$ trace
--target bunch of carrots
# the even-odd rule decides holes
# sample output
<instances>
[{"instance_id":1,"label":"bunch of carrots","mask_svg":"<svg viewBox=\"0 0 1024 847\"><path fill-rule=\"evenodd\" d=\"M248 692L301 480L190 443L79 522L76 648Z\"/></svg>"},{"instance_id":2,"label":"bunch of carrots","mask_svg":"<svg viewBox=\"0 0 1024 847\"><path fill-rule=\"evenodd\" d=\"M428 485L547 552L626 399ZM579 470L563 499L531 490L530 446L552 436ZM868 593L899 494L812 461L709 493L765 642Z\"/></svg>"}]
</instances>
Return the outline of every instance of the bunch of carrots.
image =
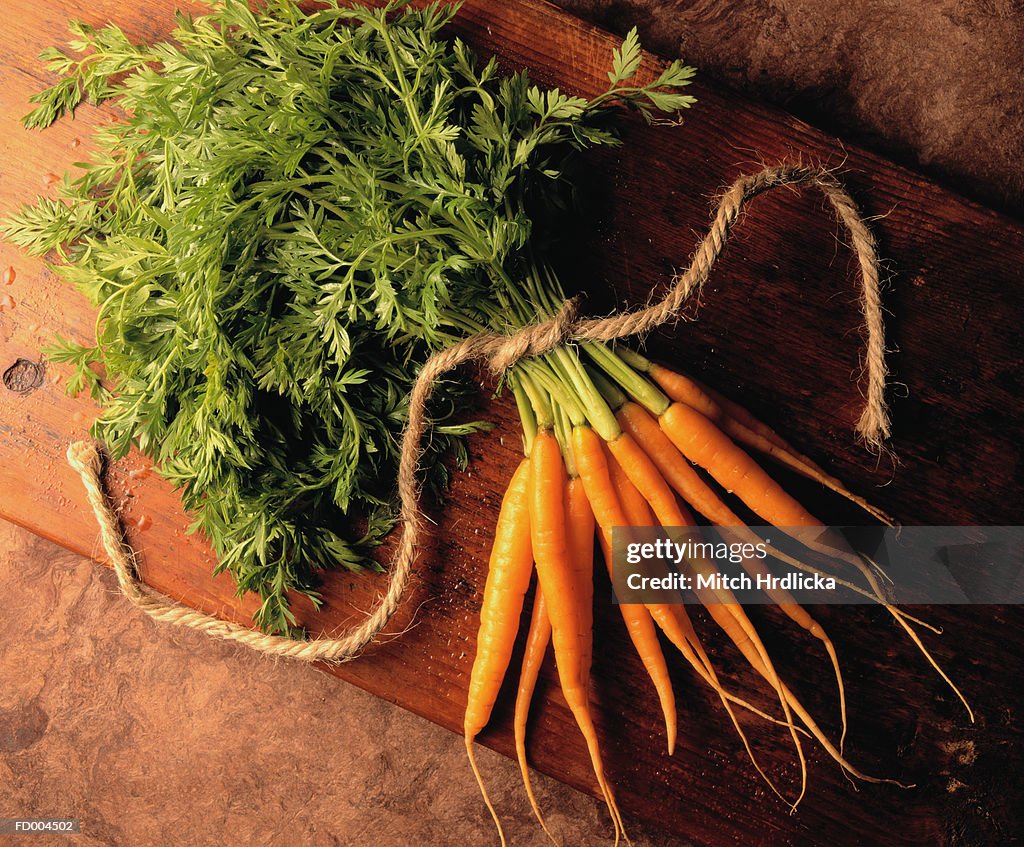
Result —
<instances>
[{"instance_id":1,"label":"bunch of carrots","mask_svg":"<svg viewBox=\"0 0 1024 847\"><path fill-rule=\"evenodd\" d=\"M369 544L386 531L378 480L398 465L393 428L420 356L483 333L510 335L558 313L567 296L537 247L544 221L561 220L571 196L571 157L580 150L619 143L614 117L626 105L648 120L689 108L692 70L678 61L639 77L643 56L635 29L612 54L607 89L590 100L533 85L524 72L502 77L496 60L479 65L466 45L441 33L458 7L393 0L374 10L333 1L308 16L291 0L278 0L255 14L243 0L229 0L197 20L181 18L172 43L134 46L121 30L75 25L70 53L47 51L48 66L62 78L38 97L27 124L45 127L84 99L115 100L129 117L98 137L98 157L54 200L27 208L5 225L8 238L41 254L57 249L71 260L63 272L101 306L96 345L66 345L56 354L77 366L77 385L98 384L90 365L101 363L116 387L96 430L119 454L138 442L178 485L240 587L262 594L260 626L286 632L294 624L285 590L299 590L315 600L313 571L328 564L360 565L364 554L321 520L370 509ZM623 826L604 767L589 702L594 548L600 546L610 569L613 526L691 527L698 516L748 542L752 534L721 493L730 492L768 525L815 528L821 523L781 488L747 451L765 455L851 499L879 521L892 522L731 402L625 348L594 342L564 346L514 365L506 374L524 425L524 458L509 484L495 533L465 720L466 745L474 769L472 741L486 725L510 661L534 568L539 578L515 713L516 745L532 802L525 760L526 719L542 656L552 644L562 690L584 737L618 840ZM621 604L624 623L661 700L670 753L676 737L675 705L659 630L719 697L761 775L735 711L744 708L787 728L806 778L801 739L811 735L850 773L861 777L780 678L748 615L727 590L701 597L711 617L778 698L781 716L768 716L724 687L682 604ZM820 641L833 664L846 723L842 677L832 642L811 615L781 590L771 597L793 621ZM849 551L840 557L861 582L851 588L886 603L872 566ZM922 650L914 618L885 604ZM834 555L833 543L810 540L811 553ZM712 563L694 559L691 571L710 574ZM756 574L765 564L751 557L743 565Z\"/></svg>"},{"instance_id":2,"label":"bunch of carrots","mask_svg":"<svg viewBox=\"0 0 1024 847\"><path fill-rule=\"evenodd\" d=\"M851 500L876 520L892 526L891 518L862 499L738 405L677 372L657 364L627 348L587 342L520 363L506 376L516 398L524 431L524 455L506 490L494 535L464 724L468 757L504 845L504 835L474 757L473 741L487 724L510 664L526 595L535 569L537 583L514 711L515 744L526 790L537 818L553 842L531 788L526 758L526 728L530 703L549 642L553 647L561 690L585 740L598 786L611 815L616 842L625 834L613 789L605 772L589 699L595 537L611 575L613 527L696 527L697 515L738 541L762 541L727 503L726 491L767 524L783 528L818 528L810 534L789 531L808 547L808 557L795 558L769 545L772 556L807 571L829 571L842 584L883 604L960 698L964 699L921 642L914 625L929 626L887 602L875 567L836 539L750 455L759 453ZM784 795L758 762L735 711L743 708L788 730L802 773L798 796L786 801L794 810L805 792L807 776L803 739L815 738L848 774L870 782L888 781L862 773L842 754L847 722L843 677L833 643L818 622L785 591L770 592L770 597L792 621L820 642L830 660L838 688L843 735L835 744L779 676L756 629L730 590L697 592L711 619L778 698L780 717L771 716L731 692L721 682L683 603L619 603L625 628L656 690L664 715L668 752L673 753L677 730L676 707L659 630L718 696L757 771L777 795ZM692 574L713 573L712 562L697 558L687 561ZM767 571L764 560L750 557L742 565L753 576Z\"/></svg>"}]
</instances>

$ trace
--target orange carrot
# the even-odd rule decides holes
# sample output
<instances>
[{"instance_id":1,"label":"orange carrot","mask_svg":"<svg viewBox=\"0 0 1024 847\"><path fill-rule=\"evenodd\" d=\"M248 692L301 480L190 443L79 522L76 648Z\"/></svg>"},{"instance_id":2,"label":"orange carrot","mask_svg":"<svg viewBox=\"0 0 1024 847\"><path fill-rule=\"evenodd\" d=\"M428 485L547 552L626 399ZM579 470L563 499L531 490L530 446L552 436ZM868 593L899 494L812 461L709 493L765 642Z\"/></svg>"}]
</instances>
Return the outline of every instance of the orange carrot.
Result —
<instances>
[{"instance_id":1,"label":"orange carrot","mask_svg":"<svg viewBox=\"0 0 1024 847\"><path fill-rule=\"evenodd\" d=\"M624 473L613 485L610 468L616 468L616 463L605 455L605 449L599 436L588 427L577 427L573 432L573 452L577 466L603 533L608 537L613 526L641 526L654 524L646 502L639 494L639 507L634 497L632 513L625 511L620 496L626 497L637 491ZM734 702L769 720L774 719L725 691L718 681L708 658L694 632L683 607L670 604L648 604L647 608L653 619L666 633L690 664L719 695L756 768L770 786L778 793L774 785L757 763L744 733L729 704ZM794 729L791 721L783 723L792 733ZM691 646L691 638L696 647L697 653Z\"/></svg>"},{"instance_id":2,"label":"orange carrot","mask_svg":"<svg viewBox=\"0 0 1024 847\"><path fill-rule=\"evenodd\" d=\"M761 540L747 529L741 520L701 478L661 429L652 415L636 402L628 401L620 407L616 417L625 432L629 433L643 448L665 479L683 499L717 526L729 528L743 540L756 543ZM834 644L819 624L785 591L770 588L767 593L787 616L821 642L831 662L838 687L842 728L840 743L841 750L847 729L847 714L844 683ZM754 557L744 557L743 567L753 576L769 574L765 563Z\"/></svg>"},{"instance_id":3,"label":"orange carrot","mask_svg":"<svg viewBox=\"0 0 1024 847\"><path fill-rule=\"evenodd\" d=\"M499 819L487 793L475 759L472 742L488 721L513 651L525 594L528 587L533 565L533 556L530 534L530 463L525 458L517 468L505 493L495 531L480 616L481 623L477 639L477 650L471 674L464 724L465 742L468 756L488 809L495 821L502 844L506 842Z\"/></svg>"},{"instance_id":4,"label":"orange carrot","mask_svg":"<svg viewBox=\"0 0 1024 847\"><path fill-rule=\"evenodd\" d=\"M645 371L672 400L683 403L699 411L739 441L743 441L743 437L756 437L760 443L773 445L781 451L796 455L796 451L776 432L756 418L740 405L685 375L650 361ZM801 463L809 470L824 473L822 469L807 457L800 456Z\"/></svg>"},{"instance_id":5,"label":"orange carrot","mask_svg":"<svg viewBox=\"0 0 1024 847\"><path fill-rule=\"evenodd\" d=\"M702 479L665 433L653 416L639 404L629 402L623 405L616 416L623 430L631 434L642 446L670 486L690 505L711 522L721 527L730 527L742 533L741 540L755 542L759 540L752 534L743 534L744 523L724 502L718 493ZM769 552L778 559L799 568L812 571L808 566L770 545ZM879 596L840 579L842 585L877 600ZM853 564L860 569L859 560Z\"/></svg>"},{"instance_id":6,"label":"orange carrot","mask_svg":"<svg viewBox=\"0 0 1024 847\"><path fill-rule=\"evenodd\" d=\"M551 637L563 695L586 741L595 775L611 814L617 843L622 832L621 818L610 786L605 775L589 699L589 679L592 638L592 572L581 579L581 555L573 555L572 543L582 537L585 498L581 487L569 485L558 443L550 429L540 429L536 435L531 452L530 517L533 548L539 582L547 603L552 630ZM590 536L592 540L594 525L590 523Z\"/></svg>"},{"instance_id":7,"label":"orange carrot","mask_svg":"<svg viewBox=\"0 0 1024 847\"><path fill-rule=\"evenodd\" d=\"M583 624L581 629L580 652L585 676L588 681L592 659L593 580L595 523L593 513L579 477L572 477L566 483L565 504L569 552L574 568L574 581Z\"/></svg>"},{"instance_id":8,"label":"orange carrot","mask_svg":"<svg viewBox=\"0 0 1024 847\"><path fill-rule=\"evenodd\" d=\"M682 603L647 604L652 618L670 641L704 680L716 691L755 769L777 796L784 798L776 785L759 764L747 737L730 704L735 703L770 721L792 728L784 721L778 721L728 692L722 685ZM626 518L632 526L648 526L654 524L654 516L645 498L633 484L614 458L610 458L608 463L614 484L619 494Z\"/></svg>"},{"instance_id":9,"label":"orange carrot","mask_svg":"<svg viewBox=\"0 0 1024 847\"><path fill-rule=\"evenodd\" d=\"M553 843L558 843L547 827L532 788L526 754L526 734L529 711L541 667L551 636L551 625L543 592L538 584L535 594L534 604L524 654L514 712L514 734L517 757L528 798L535 815L546 833Z\"/></svg>"},{"instance_id":10,"label":"orange carrot","mask_svg":"<svg viewBox=\"0 0 1024 847\"><path fill-rule=\"evenodd\" d=\"M675 698L662 651L649 614L641 604L620 604L620 610L629 635L655 687L664 713L669 754L674 751L677 728ZM589 474L581 474L581 478L588 500L601 528L601 541L609 574L613 578L611 548L612 544L611 527L628 525L611 484L595 487L592 481L596 478L592 469ZM594 449L600 450L600 438L588 427L579 427L583 432L573 434L573 455L579 467L583 463L592 466Z\"/></svg>"},{"instance_id":11,"label":"orange carrot","mask_svg":"<svg viewBox=\"0 0 1024 847\"><path fill-rule=\"evenodd\" d=\"M651 614L644 604L626 603L619 602L618 606L628 634L656 690L665 720L668 756L673 754L677 735L677 719L674 693L666 662ZM613 560L610 531L602 527L599 537L609 577L613 579Z\"/></svg>"},{"instance_id":12,"label":"orange carrot","mask_svg":"<svg viewBox=\"0 0 1024 847\"><path fill-rule=\"evenodd\" d=\"M707 470L723 488L734 493L753 511L769 524L781 527L816 526L822 525L802 505L783 491L780 485L711 421L699 411L683 403L675 402L658 418L661 428L686 458Z\"/></svg>"},{"instance_id":13,"label":"orange carrot","mask_svg":"<svg viewBox=\"0 0 1024 847\"><path fill-rule=\"evenodd\" d=\"M894 522L890 516L861 497L848 490L838 479L826 472L808 457L798 452L772 429L758 420L741 406L690 378L652 362L646 371L673 401L682 403L700 412L738 442L766 454L774 460L819 483L853 503L886 525L893 526Z\"/></svg>"},{"instance_id":14,"label":"orange carrot","mask_svg":"<svg viewBox=\"0 0 1024 847\"><path fill-rule=\"evenodd\" d=\"M710 419L719 423L724 416L722 409L707 393L699 389L696 383L683 375L650 361L646 372L672 400L685 404L699 411Z\"/></svg>"},{"instance_id":15,"label":"orange carrot","mask_svg":"<svg viewBox=\"0 0 1024 847\"><path fill-rule=\"evenodd\" d=\"M823 525L709 419L698 411L682 403L674 402L659 416L659 425L686 458L706 469L723 488L735 494L753 511L768 523L784 529L808 547L827 556L837 557L853 565L865 578L878 601L887 607L907 628L899 611L884 601L884 594L875 576L857 555L846 550L842 540L829 531L821 533L793 532L794 528L818 529ZM949 683L948 677L931 662ZM915 641L917 635L908 629Z\"/></svg>"},{"instance_id":16,"label":"orange carrot","mask_svg":"<svg viewBox=\"0 0 1024 847\"><path fill-rule=\"evenodd\" d=\"M793 806L800 801L806 788L806 763L801 744L790 714L789 704L783 694L782 686L764 646L745 612L729 590L709 590L703 594L698 593L711 616L733 642L749 657L749 650L760 659L757 668L778 694L801 765L801 791ZM671 489L648 456L628 433L623 432L618 438L608 443L608 448L630 480L648 501L658 520L665 527L694 527L693 518L679 505ZM714 572L713 566L698 557L688 562L697 575L709 575Z\"/></svg>"},{"instance_id":17,"label":"orange carrot","mask_svg":"<svg viewBox=\"0 0 1024 847\"><path fill-rule=\"evenodd\" d=\"M749 508L769 523L784 529L799 527L818 528L823 525L791 496L739 447L700 412L676 401L659 417L659 424L684 456L707 470L721 486L736 494ZM885 607L906 632L933 668L961 700L973 721L973 713L964 695L935 660L901 611L885 600L884 594L874 574L856 554L846 552L843 545L830 533L826 532L817 541L813 534L802 533L795 537L810 548L829 556L835 556L854 566L866 580L878 602Z\"/></svg>"},{"instance_id":18,"label":"orange carrot","mask_svg":"<svg viewBox=\"0 0 1024 847\"><path fill-rule=\"evenodd\" d=\"M470 736L478 734L487 723L511 657L525 595L533 569L533 553L530 539L529 486L530 461L524 459L517 468L505 494L496 526L480 615L481 623L477 640L477 651L471 674L468 702L464 722L464 730Z\"/></svg>"},{"instance_id":19,"label":"orange carrot","mask_svg":"<svg viewBox=\"0 0 1024 847\"><path fill-rule=\"evenodd\" d=\"M616 414L616 418L623 430L641 445L666 481L693 508L711 522L721 525L739 525L740 521L725 505L718 496L702 479L658 425L657 421L645 408L634 402L630 401L622 405Z\"/></svg>"}]
</instances>

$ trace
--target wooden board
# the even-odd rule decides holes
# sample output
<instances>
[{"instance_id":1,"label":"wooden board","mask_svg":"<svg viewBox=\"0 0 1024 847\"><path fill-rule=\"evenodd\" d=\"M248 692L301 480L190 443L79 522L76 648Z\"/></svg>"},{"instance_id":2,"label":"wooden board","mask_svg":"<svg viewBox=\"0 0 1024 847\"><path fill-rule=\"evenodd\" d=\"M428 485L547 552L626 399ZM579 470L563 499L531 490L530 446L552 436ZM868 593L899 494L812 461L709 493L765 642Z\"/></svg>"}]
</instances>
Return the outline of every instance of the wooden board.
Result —
<instances>
[{"instance_id":1,"label":"wooden board","mask_svg":"<svg viewBox=\"0 0 1024 847\"><path fill-rule=\"evenodd\" d=\"M836 166L874 224L891 275L885 296L894 373L895 461L874 458L855 446L850 431L859 407L856 281L842 235L817 198L784 191L760 198L745 215L704 296L698 320L652 336L648 350L691 371L750 408L905 524L1016 524L1022 507L1021 433L1024 422L1020 274L1024 261L1024 229L871 155L844 145L789 117L697 86L700 103L682 127L631 125L623 149L594 155L586 234L564 262L567 279L589 293L593 311L640 302L683 264L707 221L710 198L720 187L762 163L794 158ZM976 707L975 724L883 613L867 607L820 609L846 667L852 718L846 751L866 772L916 783L914 790L863 784L857 792L824 753L812 752L809 791L795 816L759 782L713 696L673 657L682 728L675 757L666 757L657 704L601 582L598 587L593 693L612 777L624 807L701 845L872 844L1006 845L1019 835L1022 809L1018 654L1003 655L1024 622L1020 608L937 607L924 613L946 633L927 642ZM512 408L498 400L485 410L498 429L472 441L472 470L458 479L418 563L414 588L383 642L358 661L328 671L458 732L471 660L490 529L520 444ZM31 94L49 81L35 57L43 47L63 41L69 15L97 24L116 20L134 37L157 38L169 29L173 0L155 0L142 8L112 0L93 2L8 0L0 46L0 216L44 192L87 145L90 132L113 114L92 108L42 134L28 133L17 122ZM97 533L78 480L62 459L69 441L83 436L96 411L88 401L63 396L60 367L47 367L43 384L22 394L0 386L0 515L82 554L97 554ZM193 606L244 622L255 606L236 598L229 580L210 577L211 556L168 487L135 455L112 467L109 480L149 584ZM505 67L529 67L541 82L590 95L601 89L614 39L539 1L469 0L454 28L483 54L495 53ZM18 272L0 316L0 370L40 359L40 347L56 332L85 341L92 331L92 310L43 266L0 241L0 267ZM589 764L548 664L531 730L531 759L540 770L594 793ZM751 612L793 687L833 731L837 706L824 657L768 608ZM338 632L357 618L383 586L383 577L328 576L323 613L301 612L311 631ZM759 756L792 794L798 774L784 736L748 720ZM724 675L768 708L752 677L701 621ZM510 702L505 696L482 743L511 754ZM851 519L843 505L807 486L796 486L813 510L831 523Z\"/></svg>"}]
</instances>

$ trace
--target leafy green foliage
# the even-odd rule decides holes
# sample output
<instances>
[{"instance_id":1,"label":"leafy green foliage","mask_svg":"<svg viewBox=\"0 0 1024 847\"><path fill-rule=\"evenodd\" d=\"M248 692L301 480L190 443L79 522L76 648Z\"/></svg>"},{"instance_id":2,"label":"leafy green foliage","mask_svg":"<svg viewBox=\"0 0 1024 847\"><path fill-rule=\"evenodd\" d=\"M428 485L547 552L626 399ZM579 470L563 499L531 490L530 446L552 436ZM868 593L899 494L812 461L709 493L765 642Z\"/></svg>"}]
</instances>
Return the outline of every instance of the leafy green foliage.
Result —
<instances>
[{"instance_id":1,"label":"leafy green foliage","mask_svg":"<svg viewBox=\"0 0 1024 847\"><path fill-rule=\"evenodd\" d=\"M33 252L59 251L63 275L99 306L95 345L79 346L59 339L49 355L74 366L71 390L89 389L105 403L94 432L117 458L136 444L182 492L183 501L241 591L257 591L263 602L255 622L268 631L293 631L290 591L317 601L316 574L322 568L373 566L369 553L391 527L393 486L409 386L426 354L483 328L509 329L535 319L539 305L520 281L537 213L563 200L564 162L571 150L617 141L606 118L614 103L633 102L644 115L689 104L677 91L692 73L676 63L652 86L629 86L641 60L634 32L616 55L610 92L592 101L532 86L524 73L500 78L494 61L480 65L463 42L438 37L455 9L438 4L414 11L401 2L379 11L330 4L306 16L292 0L271 0L256 13L242 0L227 0L204 18L179 17L172 41L134 46L117 27L94 29L74 22L67 53L49 49L42 58L62 79L37 96L26 126L45 127L83 102L115 99L127 117L95 133L95 153L63 187L60 201L40 200L5 223L7 238ZM445 454L465 463L463 437L480 425L453 423L470 387L454 382L439 387L432 411L437 423L425 462L428 485L438 491L447 481ZM102 366L108 391L101 387L93 366Z\"/></svg>"}]
</instances>

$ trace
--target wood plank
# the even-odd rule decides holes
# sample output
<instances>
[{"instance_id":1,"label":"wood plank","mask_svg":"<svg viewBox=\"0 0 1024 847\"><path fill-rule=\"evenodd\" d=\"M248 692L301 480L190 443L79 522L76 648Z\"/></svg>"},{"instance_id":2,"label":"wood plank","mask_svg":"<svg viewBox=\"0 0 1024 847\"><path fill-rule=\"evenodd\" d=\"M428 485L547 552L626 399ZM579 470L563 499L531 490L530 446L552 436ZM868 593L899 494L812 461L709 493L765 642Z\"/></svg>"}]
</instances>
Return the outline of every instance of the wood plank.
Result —
<instances>
[{"instance_id":1,"label":"wood plank","mask_svg":"<svg viewBox=\"0 0 1024 847\"><path fill-rule=\"evenodd\" d=\"M642 301L682 265L706 222L710 196L740 173L788 157L834 165L871 216L892 274L886 296L896 381L894 457L877 462L853 444L850 433L859 405L856 285L842 236L817 199L783 191L758 199L745 216L705 295L699 319L651 336L649 350L681 365L745 404L906 524L1016 524L1022 504L1021 306L1016 290L1024 255L1024 229L875 156L850 148L782 114L696 86L700 103L682 127L630 125L625 147L591 156L593 177L577 250L563 256L566 278L587 292L593 312ZM657 704L610 605L598 600L594 691L610 769L624 807L701 845L821 843L864 844L1009 844L1021 808L1018 659L997 649L1024 621L1020 608L945 607L926 611L947 633L928 642L977 707L975 725L882 613L865 607L820 609L847 667L853 718L846 751L865 771L917 783L915 790L866 785L857 794L825 755L813 752L809 793L795 816L759 782L715 700L677 660L672 663L682 713L679 747L673 758L665 756ZM329 671L458 732L470 665L490 528L518 448L514 411L503 400L485 408L498 429L472 440L472 470L458 479L424 549L413 589L387 639L360 660ZM158 0L139 10L108 0L81 7L69 0L44 4L15 0L5 5L9 25L0 40L0 216L49 188L48 181L79 157L93 127L112 118L110 111L90 109L42 134L27 134L17 123L30 95L48 80L35 57L43 47L63 41L69 15L97 24L116 20L134 37L160 37L169 27L173 2ZM0 515L82 554L97 554L96 530L77 479L63 462L66 444L83 434L96 411L88 401L63 397L60 368L49 367L44 385L24 395L0 388ZM187 534L188 519L169 487L135 455L113 466L109 479L150 584L187 604L244 622L255 604L235 598L230 581L209 576L212 560L204 541ZM600 90L614 39L540 2L470 0L453 28L483 54L495 53L506 67L529 67L542 82L590 95ZM91 309L44 267L0 241L0 267L15 266L16 282L0 292L16 301L0 312L0 371L22 358L35 362L54 331L85 341L93 328ZM587 791L595 791L586 757L548 665L532 734L531 756L538 768ZM772 609L752 612L796 690L833 730L835 705L823 657L785 627ZM326 578L324 612L302 616L313 631L339 632L371 604L384 579L338 573ZM760 757L792 792L797 774L784 736L749 723ZM757 684L702 621L724 673L745 693ZM511 755L510 704L506 695L483 742ZM806 485L797 488L826 521L848 520L850 512Z\"/></svg>"}]
</instances>

